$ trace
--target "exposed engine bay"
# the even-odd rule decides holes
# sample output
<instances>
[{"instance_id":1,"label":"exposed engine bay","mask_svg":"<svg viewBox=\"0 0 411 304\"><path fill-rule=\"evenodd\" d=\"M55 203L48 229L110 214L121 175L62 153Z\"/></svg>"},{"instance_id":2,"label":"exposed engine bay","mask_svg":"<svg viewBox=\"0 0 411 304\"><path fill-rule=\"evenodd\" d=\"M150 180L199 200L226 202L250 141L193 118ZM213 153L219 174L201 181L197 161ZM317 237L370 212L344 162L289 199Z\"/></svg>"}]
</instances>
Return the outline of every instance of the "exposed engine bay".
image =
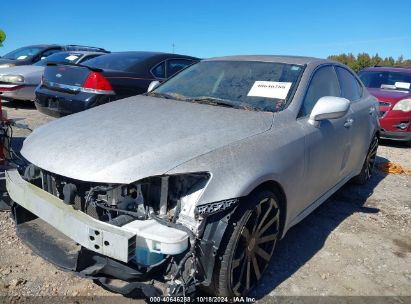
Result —
<instances>
[{"instance_id":1,"label":"exposed engine bay","mask_svg":"<svg viewBox=\"0 0 411 304\"><path fill-rule=\"evenodd\" d=\"M106 185L74 180L45 171L33 165L29 165L25 170L24 177L27 181L60 198L67 204L72 205L75 209L80 210L99 220L118 226L122 226L134 220L146 220L154 216L175 223L181 214L186 220L189 215L194 216L193 209L188 204L194 204L198 199L210 176L206 173L193 173L181 175L170 176L150 177L128 185L106 184ZM190 228L195 231L195 225L192 221Z\"/></svg>"},{"instance_id":2,"label":"exposed engine bay","mask_svg":"<svg viewBox=\"0 0 411 304\"><path fill-rule=\"evenodd\" d=\"M136 237L129 240L128 247L127 267L148 271L160 267L165 267L164 278L167 283L167 294L174 295L185 294L195 290L197 285L204 283L204 277L208 276L209 280L213 265L203 266L209 254L216 254L217 242L207 239L213 237L214 230L207 232L210 237L204 237L205 224L208 216L218 213L221 218L223 210L232 208L238 200L228 200L198 207L196 204L208 182L210 178L210 174L206 172L192 173L181 175L150 177L128 185L108 184L100 184L75 180L48 172L30 164L25 170L23 179L59 199L60 205L71 206L75 211L80 211L97 220L121 228L126 231L135 233ZM108 241L101 241L97 230L88 234L88 249L110 256L101 250L105 247L111 245Z\"/></svg>"}]
</instances>

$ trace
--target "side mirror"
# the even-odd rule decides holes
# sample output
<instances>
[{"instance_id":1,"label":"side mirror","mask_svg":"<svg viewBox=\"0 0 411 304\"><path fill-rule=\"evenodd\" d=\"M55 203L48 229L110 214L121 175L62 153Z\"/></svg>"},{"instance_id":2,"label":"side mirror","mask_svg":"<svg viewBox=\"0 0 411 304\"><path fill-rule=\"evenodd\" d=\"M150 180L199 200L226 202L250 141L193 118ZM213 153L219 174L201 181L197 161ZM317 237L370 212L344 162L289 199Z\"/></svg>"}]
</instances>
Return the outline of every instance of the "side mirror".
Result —
<instances>
[{"instance_id":1,"label":"side mirror","mask_svg":"<svg viewBox=\"0 0 411 304\"><path fill-rule=\"evenodd\" d=\"M149 85L147 91L147 92L151 92L152 91L160 85L160 82L158 81L152 81Z\"/></svg>"},{"instance_id":2,"label":"side mirror","mask_svg":"<svg viewBox=\"0 0 411 304\"><path fill-rule=\"evenodd\" d=\"M350 106L350 101L344 98L331 96L324 96L319 99L315 105L310 115L309 122L314 125L318 121L330 119L335 119L343 117L348 111Z\"/></svg>"}]
</instances>

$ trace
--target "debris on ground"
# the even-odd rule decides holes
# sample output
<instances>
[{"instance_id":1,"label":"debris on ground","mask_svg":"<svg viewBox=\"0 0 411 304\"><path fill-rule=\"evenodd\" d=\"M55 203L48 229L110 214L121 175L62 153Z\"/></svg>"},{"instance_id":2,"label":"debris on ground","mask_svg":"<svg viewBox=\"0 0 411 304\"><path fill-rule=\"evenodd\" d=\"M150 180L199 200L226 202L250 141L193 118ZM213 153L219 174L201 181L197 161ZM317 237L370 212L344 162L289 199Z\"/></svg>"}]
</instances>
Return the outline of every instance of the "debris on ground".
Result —
<instances>
[{"instance_id":1,"label":"debris on ground","mask_svg":"<svg viewBox=\"0 0 411 304\"><path fill-rule=\"evenodd\" d=\"M402 174L411 175L411 169L406 168L401 165L397 163L389 162L385 162L383 163L379 163L377 167L381 172L389 174Z\"/></svg>"}]
</instances>

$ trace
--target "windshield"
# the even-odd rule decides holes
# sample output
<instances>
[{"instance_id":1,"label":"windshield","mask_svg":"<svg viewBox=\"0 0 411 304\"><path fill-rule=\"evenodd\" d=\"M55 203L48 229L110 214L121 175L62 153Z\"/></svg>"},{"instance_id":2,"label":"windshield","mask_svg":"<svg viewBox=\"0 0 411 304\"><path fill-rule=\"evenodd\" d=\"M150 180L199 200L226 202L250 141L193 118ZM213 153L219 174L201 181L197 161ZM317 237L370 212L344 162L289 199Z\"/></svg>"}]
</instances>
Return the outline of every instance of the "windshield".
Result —
<instances>
[{"instance_id":1,"label":"windshield","mask_svg":"<svg viewBox=\"0 0 411 304\"><path fill-rule=\"evenodd\" d=\"M40 66L44 66L49 62L69 63L75 63L83 56L81 53L65 52L60 52L51 55L41 60L34 64L32 65Z\"/></svg>"},{"instance_id":2,"label":"windshield","mask_svg":"<svg viewBox=\"0 0 411 304\"><path fill-rule=\"evenodd\" d=\"M359 76L362 81L366 87L371 88L396 89L401 90L405 90L409 91L411 84L411 73L396 72L386 71L364 71L360 72Z\"/></svg>"},{"instance_id":3,"label":"windshield","mask_svg":"<svg viewBox=\"0 0 411 304\"><path fill-rule=\"evenodd\" d=\"M89 66L102 69L106 69L122 71L126 71L140 61L147 59L147 56L142 54L136 53L113 53L104 55L85 61L81 64Z\"/></svg>"},{"instance_id":4,"label":"windshield","mask_svg":"<svg viewBox=\"0 0 411 304\"><path fill-rule=\"evenodd\" d=\"M2 57L2 58L14 60L23 60L29 57L31 57L35 55L44 49L40 47L23 47L6 54Z\"/></svg>"},{"instance_id":5,"label":"windshield","mask_svg":"<svg viewBox=\"0 0 411 304\"><path fill-rule=\"evenodd\" d=\"M222 106L226 106L251 110L275 112L280 111L284 108L294 89L303 70L303 66L297 65L278 63L250 61L202 61L184 70L152 92L148 95L170 98L192 102L205 103Z\"/></svg>"}]
</instances>

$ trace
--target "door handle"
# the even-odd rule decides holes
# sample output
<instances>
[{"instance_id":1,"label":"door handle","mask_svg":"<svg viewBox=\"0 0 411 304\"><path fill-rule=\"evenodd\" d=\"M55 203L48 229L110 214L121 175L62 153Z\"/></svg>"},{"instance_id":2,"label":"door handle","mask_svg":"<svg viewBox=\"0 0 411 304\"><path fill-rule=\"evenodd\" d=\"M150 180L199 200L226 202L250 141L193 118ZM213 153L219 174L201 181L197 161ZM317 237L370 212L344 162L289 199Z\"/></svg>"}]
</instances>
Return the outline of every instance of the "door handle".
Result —
<instances>
[{"instance_id":1,"label":"door handle","mask_svg":"<svg viewBox=\"0 0 411 304\"><path fill-rule=\"evenodd\" d=\"M354 121L352 118L349 118L345 121L344 126L346 128L348 128L352 126Z\"/></svg>"}]
</instances>

